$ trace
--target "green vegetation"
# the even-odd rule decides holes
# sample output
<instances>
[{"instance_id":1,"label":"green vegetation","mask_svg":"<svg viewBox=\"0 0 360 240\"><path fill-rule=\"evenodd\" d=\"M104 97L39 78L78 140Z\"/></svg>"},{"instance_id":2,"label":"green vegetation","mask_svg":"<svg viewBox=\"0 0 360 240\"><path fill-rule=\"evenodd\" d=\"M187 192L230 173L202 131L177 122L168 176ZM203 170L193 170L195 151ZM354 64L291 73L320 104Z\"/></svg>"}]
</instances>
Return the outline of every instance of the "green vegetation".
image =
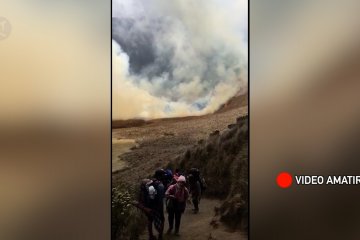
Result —
<instances>
[{"instance_id":1,"label":"green vegetation","mask_svg":"<svg viewBox=\"0 0 360 240\"><path fill-rule=\"evenodd\" d=\"M119 186L112 189L112 239L115 240L125 239L134 240L138 239L145 227L146 221L140 210L139 210L131 204L135 200L136 190L128 189L124 186Z\"/></svg>"}]
</instances>

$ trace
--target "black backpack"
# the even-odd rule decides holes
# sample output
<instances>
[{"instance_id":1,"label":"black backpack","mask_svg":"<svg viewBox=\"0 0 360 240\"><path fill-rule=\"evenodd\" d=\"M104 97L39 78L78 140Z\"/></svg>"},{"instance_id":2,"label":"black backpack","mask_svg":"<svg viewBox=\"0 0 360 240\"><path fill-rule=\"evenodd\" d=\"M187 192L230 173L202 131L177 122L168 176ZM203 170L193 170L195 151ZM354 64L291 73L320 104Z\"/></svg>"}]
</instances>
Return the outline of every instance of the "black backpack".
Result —
<instances>
[{"instance_id":1,"label":"black backpack","mask_svg":"<svg viewBox=\"0 0 360 240\"><path fill-rule=\"evenodd\" d=\"M161 196L165 193L162 193L159 186L160 186L161 182L156 180L152 180L151 182L144 184L143 183L141 187L141 191L143 198L143 202L145 206L149 208L153 208L159 205L163 200L163 196ZM154 187L155 191L154 197L152 199L149 193L149 189L151 186Z\"/></svg>"},{"instance_id":2,"label":"black backpack","mask_svg":"<svg viewBox=\"0 0 360 240\"><path fill-rule=\"evenodd\" d=\"M202 192L204 192L207 188L207 184L204 178L202 177L201 176L199 183L200 181L200 184Z\"/></svg>"}]
</instances>

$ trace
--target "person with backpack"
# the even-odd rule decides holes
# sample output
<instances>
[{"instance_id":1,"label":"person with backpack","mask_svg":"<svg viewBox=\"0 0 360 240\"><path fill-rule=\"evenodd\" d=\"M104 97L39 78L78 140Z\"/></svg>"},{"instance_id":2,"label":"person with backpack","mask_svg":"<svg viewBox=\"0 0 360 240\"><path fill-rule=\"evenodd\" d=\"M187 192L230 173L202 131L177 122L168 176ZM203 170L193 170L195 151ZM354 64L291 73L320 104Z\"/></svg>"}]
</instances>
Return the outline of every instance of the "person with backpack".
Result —
<instances>
[{"instance_id":1,"label":"person with backpack","mask_svg":"<svg viewBox=\"0 0 360 240\"><path fill-rule=\"evenodd\" d=\"M165 189L162 181L164 174L164 170L157 170L154 175L154 179L144 179L142 182L140 192L139 201L134 203L134 205L143 211L146 215L148 219L148 226L149 240L155 240L156 238L153 233L153 223L155 227L159 234L157 240L162 240L165 219L164 216L164 195Z\"/></svg>"},{"instance_id":2,"label":"person with backpack","mask_svg":"<svg viewBox=\"0 0 360 240\"><path fill-rule=\"evenodd\" d=\"M173 178L173 174L171 170L172 169L167 169L165 170L165 174L164 181L163 181L166 191L171 184L172 184Z\"/></svg>"},{"instance_id":3,"label":"person with backpack","mask_svg":"<svg viewBox=\"0 0 360 240\"><path fill-rule=\"evenodd\" d=\"M189 175L191 174L194 178L196 182L199 182L201 190L200 198L199 199L201 198L201 194L204 193L207 187L207 185L205 179L201 176L200 171L198 168L191 168L189 172L188 171Z\"/></svg>"},{"instance_id":4,"label":"person with backpack","mask_svg":"<svg viewBox=\"0 0 360 240\"><path fill-rule=\"evenodd\" d=\"M179 169L175 169L175 172L173 176L173 183L175 183L179 180L177 179L183 174L181 174Z\"/></svg>"},{"instance_id":5,"label":"person with backpack","mask_svg":"<svg viewBox=\"0 0 360 240\"><path fill-rule=\"evenodd\" d=\"M191 174L188 175L189 184L189 188L193 205L194 206L193 213L196 214L199 212L199 205L201 194L201 186L199 181L195 179L195 177Z\"/></svg>"},{"instance_id":6,"label":"person with backpack","mask_svg":"<svg viewBox=\"0 0 360 240\"><path fill-rule=\"evenodd\" d=\"M168 235L172 232L174 225L174 218L175 220L175 235L179 235L179 231L181 219L181 217L185 210L187 201L189 196L189 192L187 188L185 187L186 181L185 177L183 176L179 176L176 184L171 185L167 190L165 194L165 195L167 199L167 208L168 214L169 228L167 232Z\"/></svg>"}]
</instances>

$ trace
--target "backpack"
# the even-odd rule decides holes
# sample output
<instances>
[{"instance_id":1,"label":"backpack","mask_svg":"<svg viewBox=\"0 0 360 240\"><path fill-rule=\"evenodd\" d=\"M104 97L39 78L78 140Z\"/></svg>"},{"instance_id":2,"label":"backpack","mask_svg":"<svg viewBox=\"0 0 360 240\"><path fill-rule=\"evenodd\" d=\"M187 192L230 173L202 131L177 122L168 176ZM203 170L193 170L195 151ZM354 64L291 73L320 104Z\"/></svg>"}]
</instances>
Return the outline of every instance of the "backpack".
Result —
<instances>
[{"instance_id":1,"label":"backpack","mask_svg":"<svg viewBox=\"0 0 360 240\"><path fill-rule=\"evenodd\" d=\"M200 181L200 184L202 192L204 192L207 188L207 184L204 178L202 177L201 176L199 183Z\"/></svg>"},{"instance_id":2,"label":"backpack","mask_svg":"<svg viewBox=\"0 0 360 240\"><path fill-rule=\"evenodd\" d=\"M164 192L163 194L164 189L163 187L161 188L160 186L161 182L156 180L152 180L147 183L143 184L141 188L141 192L143 197L143 203L146 207L151 208L156 208L161 202L162 204Z\"/></svg>"},{"instance_id":3,"label":"backpack","mask_svg":"<svg viewBox=\"0 0 360 240\"><path fill-rule=\"evenodd\" d=\"M207 186L206 182L204 178L204 177L201 176L200 171L199 169L195 168L191 168L190 171L190 175L191 173L194 177L195 181L198 181L200 183L201 191L204 192L206 190Z\"/></svg>"}]
</instances>

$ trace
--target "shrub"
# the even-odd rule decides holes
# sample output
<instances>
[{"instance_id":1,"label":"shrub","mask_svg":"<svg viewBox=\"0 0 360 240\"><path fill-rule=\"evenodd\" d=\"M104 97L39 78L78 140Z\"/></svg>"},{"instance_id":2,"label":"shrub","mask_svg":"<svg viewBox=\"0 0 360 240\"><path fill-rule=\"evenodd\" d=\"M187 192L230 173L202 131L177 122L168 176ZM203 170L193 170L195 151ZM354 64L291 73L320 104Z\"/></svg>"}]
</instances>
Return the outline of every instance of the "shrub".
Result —
<instances>
[{"instance_id":1,"label":"shrub","mask_svg":"<svg viewBox=\"0 0 360 240\"><path fill-rule=\"evenodd\" d=\"M130 193L132 191L122 186L112 188L112 240L125 239L129 239L133 240L138 239L140 234L143 230L145 226L145 222L143 217L140 211L135 208L132 204L134 193Z\"/></svg>"}]
</instances>

